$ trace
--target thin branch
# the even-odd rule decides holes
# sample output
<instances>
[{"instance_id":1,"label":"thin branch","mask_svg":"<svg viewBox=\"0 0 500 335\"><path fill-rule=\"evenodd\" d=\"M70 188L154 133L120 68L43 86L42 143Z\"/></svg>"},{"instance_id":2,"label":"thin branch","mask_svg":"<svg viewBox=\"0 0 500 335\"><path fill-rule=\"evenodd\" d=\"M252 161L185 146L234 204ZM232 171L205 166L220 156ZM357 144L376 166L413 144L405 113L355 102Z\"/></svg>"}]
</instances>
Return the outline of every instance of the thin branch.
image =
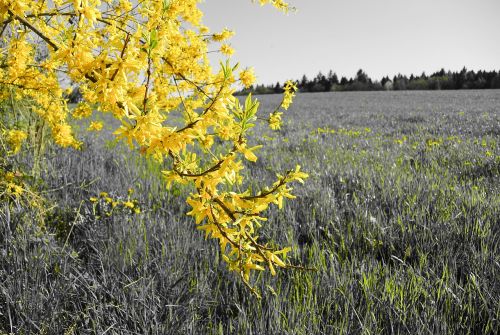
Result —
<instances>
[{"instance_id":1,"label":"thin branch","mask_svg":"<svg viewBox=\"0 0 500 335\"><path fill-rule=\"evenodd\" d=\"M215 97L216 98L209 98L213 101L210 104L204 111L201 115L202 116L204 116L213 106L218 99L224 88L224 85L221 85L221 86ZM190 123L184 127L176 131L178 133L180 133L186 130L194 127L200 120L199 117L198 119Z\"/></svg>"},{"instance_id":2,"label":"thin branch","mask_svg":"<svg viewBox=\"0 0 500 335\"><path fill-rule=\"evenodd\" d=\"M130 40L130 35L128 32L125 40L124 45L121 51L120 55L120 59L123 59L125 52L125 51ZM110 79L110 81L114 81L115 78L119 70L119 68L117 68Z\"/></svg>"},{"instance_id":3,"label":"thin branch","mask_svg":"<svg viewBox=\"0 0 500 335\"><path fill-rule=\"evenodd\" d=\"M16 15L10 10L7 12L17 20L19 21L28 28L41 38L48 44L56 51L60 49L59 48L51 39L46 36L35 27L26 20Z\"/></svg>"},{"instance_id":4,"label":"thin branch","mask_svg":"<svg viewBox=\"0 0 500 335\"><path fill-rule=\"evenodd\" d=\"M285 177L283 177L277 185L270 190L260 194L259 195L242 197L241 199L246 200L252 200L262 198L264 198L271 194L272 194L277 191L280 187L286 184L285 179Z\"/></svg>"},{"instance_id":5,"label":"thin branch","mask_svg":"<svg viewBox=\"0 0 500 335\"><path fill-rule=\"evenodd\" d=\"M146 115L146 109L148 98L148 93L150 84L151 74L151 68L152 62L151 64L151 59L148 55L148 62L147 75L147 79L145 85L145 91L143 101L143 115Z\"/></svg>"},{"instance_id":6,"label":"thin branch","mask_svg":"<svg viewBox=\"0 0 500 335\"><path fill-rule=\"evenodd\" d=\"M3 25L2 29L0 33L0 36L2 36L5 30L9 24L12 20L12 17L10 17L2 23Z\"/></svg>"}]
</instances>

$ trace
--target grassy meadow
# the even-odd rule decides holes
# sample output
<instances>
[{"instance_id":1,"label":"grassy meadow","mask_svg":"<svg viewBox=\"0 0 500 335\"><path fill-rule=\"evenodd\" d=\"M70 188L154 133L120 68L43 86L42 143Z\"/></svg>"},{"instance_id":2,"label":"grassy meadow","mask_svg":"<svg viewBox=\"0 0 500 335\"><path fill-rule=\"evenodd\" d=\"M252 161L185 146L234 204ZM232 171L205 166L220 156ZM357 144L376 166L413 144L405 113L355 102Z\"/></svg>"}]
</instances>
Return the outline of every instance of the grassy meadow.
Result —
<instances>
[{"instance_id":1,"label":"grassy meadow","mask_svg":"<svg viewBox=\"0 0 500 335\"><path fill-rule=\"evenodd\" d=\"M30 209L20 205L0 209L0 333L28 334L498 334L500 327L500 90L481 91L367 92L300 94L284 116L285 124L278 133L257 126L253 136L255 144L265 143L257 162L246 164L256 186L273 182L276 174L300 165L311 176L304 185L295 185L296 200L286 202L282 212L272 208L261 238L292 247L291 262L318 269L314 271L279 271L275 278L266 272L255 278L263 297L256 300L237 277L224 267L217 243L204 239L204 233L196 230L194 220L184 214L190 210L184 200L191 189L176 187L166 191L161 176L162 166L112 141L107 128L98 136L80 131L85 144L82 151L48 148L41 165L42 181L37 187L47 200L43 228L36 224L38 219ZM140 214L125 206L107 216L102 191L114 199L133 202ZM280 96L261 96L261 115L267 116L279 102Z\"/></svg>"}]
</instances>

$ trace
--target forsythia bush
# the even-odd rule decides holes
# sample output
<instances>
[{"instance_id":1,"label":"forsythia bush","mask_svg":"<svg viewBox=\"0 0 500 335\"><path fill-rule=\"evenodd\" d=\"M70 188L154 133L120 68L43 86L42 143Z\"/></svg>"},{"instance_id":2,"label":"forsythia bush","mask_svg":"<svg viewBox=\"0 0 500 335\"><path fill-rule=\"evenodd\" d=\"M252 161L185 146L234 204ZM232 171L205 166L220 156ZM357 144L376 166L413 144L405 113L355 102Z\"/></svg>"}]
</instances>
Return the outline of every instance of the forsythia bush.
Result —
<instances>
[{"instance_id":1,"label":"forsythia bush","mask_svg":"<svg viewBox=\"0 0 500 335\"><path fill-rule=\"evenodd\" d=\"M249 96L243 105L233 96L236 83L249 87L256 80L251 68L240 71L228 61L214 72L207 58L208 47L215 46L222 54L231 55L233 51L225 41L234 34L227 29L213 33L201 23L202 13L198 7L199 0L59 0L43 1L21 0L0 0L1 39L2 51L0 62L0 101L5 101L8 113L16 114L15 102L30 101L30 109L48 128L54 142L63 147L80 147L80 142L73 135L68 119L90 117L95 110L113 115L121 124L114 134L143 153L165 163L170 169L163 171L167 183L193 184L196 190L187 200L192 209L188 214L194 217L197 225L209 236L218 240L229 268L237 272L248 286L252 270L270 270L274 276L276 267L294 267L285 260L290 248L278 249L259 242L258 230L266 220L262 213L272 204L282 206L283 198L293 198L289 184L307 177L299 168L277 176L276 182L255 193L241 189L245 184L242 160L255 161L258 147L248 144L247 134L256 121L259 103ZM17 154L29 135L25 130L2 124L0 130L2 143L11 155ZM267 118L271 129L280 129L282 109L288 109L297 87L288 81L281 106ZM71 111L67 106L65 82L70 81L80 87L84 101ZM282 11L289 11L289 5L280 0L259 0L260 4L270 3ZM12 193L18 193L12 179L0 181ZM100 130L102 123L92 123L88 130ZM182 124L177 120L182 115Z\"/></svg>"}]
</instances>

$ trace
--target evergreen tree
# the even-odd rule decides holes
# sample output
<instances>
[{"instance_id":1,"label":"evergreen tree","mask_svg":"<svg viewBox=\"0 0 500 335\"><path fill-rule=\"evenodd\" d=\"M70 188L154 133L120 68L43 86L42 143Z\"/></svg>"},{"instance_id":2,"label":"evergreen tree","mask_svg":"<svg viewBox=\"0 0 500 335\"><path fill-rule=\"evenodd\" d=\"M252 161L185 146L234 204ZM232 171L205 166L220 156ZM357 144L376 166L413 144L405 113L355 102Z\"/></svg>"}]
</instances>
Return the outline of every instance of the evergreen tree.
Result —
<instances>
[{"instance_id":1,"label":"evergreen tree","mask_svg":"<svg viewBox=\"0 0 500 335\"><path fill-rule=\"evenodd\" d=\"M366 73L361 69L357 71L356 78L355 80L362 83L369 83L367 82L371 81Z\"/></svg>"},{"instance_id":2,"label":"evergreen tree","mask_svg":"<svg viewBox=\"0 0 500 335\"><path fill-rule=\"evenodd\" d=\"M274 93L282 93L283 91L280 85L279 80L274 87L273 90Z\"/></svg>"},{"instance_id":3,"label":"evergreen tree","mask_svg":"<svg viewBox=\"0 0 500 335\"><path fill-rule=\"evenodd\" d=\"M339 80L337 74L330 70L328 74L328 80L331 85L335 85L339 84Z\"/></svg>"}]
</instances>

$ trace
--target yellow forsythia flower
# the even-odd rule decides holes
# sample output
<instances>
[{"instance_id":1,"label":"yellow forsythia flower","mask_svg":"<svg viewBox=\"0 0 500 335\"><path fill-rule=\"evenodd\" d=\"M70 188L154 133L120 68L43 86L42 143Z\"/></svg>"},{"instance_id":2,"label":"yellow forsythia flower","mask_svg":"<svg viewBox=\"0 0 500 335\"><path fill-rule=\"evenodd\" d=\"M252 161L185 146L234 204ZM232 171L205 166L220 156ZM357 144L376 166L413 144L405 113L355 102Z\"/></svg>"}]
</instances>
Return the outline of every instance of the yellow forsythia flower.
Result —
<instances>
[{"instance_id":1,"label":"yellow forsythia flower","mask_svg":"<svg viewBox=\"0 0 500 335\"><path fill-rule=\"evenodd\" d=\"M73 117L77 118L78 119L89 117L92 113L92 109L88 104L84 103L80 103L73 111L72 113Z\"/></svg>"},{"instance_id":2,"label":"yellow forsythia flower","mask_svg":"<svg viewBox=\"0 0 500 335\"><path fill-rule=\"evenodd\" d=\"M71 126L67 124L60 124L53 127L53 135L55 142L59 145L63 147L67 147L72 145L76 147L77 143L73 137L72 134Z\"/></svg>"},{"instance_id":3,"label":"yellow forsythia flower","mask_svg":"<svg viewBox=\"0 0 500 335\"><path fill-rule=\"evenodd\" d=\"M228 56L230 56L234 53L234 49L232 48L227 44L222 44L224 45L221 45L220 51L224 54Z\"/></svg>"},{"instance_id":4,"label":"yellow forsythia flower","mask_svg":"<svg viewBox=\"0 0 500 335\"><path fill-rule=\"evenodd\" d=\"M274 112L276 113L271 113L268 121L271 129L276 130L280 129L282 123L281 120L281 115L284 113L280 112Z\"/></svg>"},{"instance_id":5,"label":"yellow forsythia flower","mask_svg":"<svg viewBox=\"0 0 500 335\"><path fill-rule=\"evenodd\" d=\"M23 131L19 130L9 130L7 133L7 141L12 148L13 149L13 153L16 153L20 151L22 144L26 139L27 137L27 133Z\"/></svg>"},{"instance_id":6,"label":"yellow forsythia flower","mask_svg":"<svg viewBox=\"0 0 500 335\"><path fill-rule=\"evenodd\" d=\"M103 123L98 121L92 121L89 126L88 129L90 131L98 131L102 130L103 126Z\"/></svg>"},{"instance_id":7,"label":"yellow forsythia flower","mask_svg":"<svg viewBox=\"0 0 500 335\"><path fill-rule=\"evenodd\" d=\"M229 30L226 28L220 33L214 34L213 36L213 40L217 42L220 42L225 40L229 38L234 35L234 32Z\"/></svg>"},{"instance_id":8,"label":"yellow forsythia flower","mask_svg":"<svg viewBox=\"0 0 500 335\"><path fill-rule=\"evenodd\" d=\"M260 5L262 6L268 3L270 3L275 7L284 12L288 12L289 8L290 10L290 5L284 1L282 0L259 0Z\"/></svg>"},{"instance_id":9,"label":"yellow forsythia flower","mask_svg":"<svg viewBox=\"0 0 500 335\"><path fill-rule=\"evenodd\" d=\"M201 141L202 146L206 149L208 149L213 145L214 141L214 140L213 136L205 136Z\"/></svg>"},{"instance_id":10,"label":"yellow forsythia flower","mask_svg":"<svg viewBox=\"0 0 500 335\"><path fill-rule=\"evenodd\" d=\"M284 89L284 95L282 105L281 105L283 109L287 110L292 102L298 89L296 85L293 81L289 80L285 82Z\"/></svg>"},{"instance_id":11,"label":"yellow forsythia flower","mask_svg":"<svg viewBox=\"0 0 500 335\"><path fill-rule=\"evenodd\" d=\"M243 85L247 88L251 86L256 80L256 78L254 74L253 68L249 68L240 72L239 78Z\"/></svg>"}]
</instances>

